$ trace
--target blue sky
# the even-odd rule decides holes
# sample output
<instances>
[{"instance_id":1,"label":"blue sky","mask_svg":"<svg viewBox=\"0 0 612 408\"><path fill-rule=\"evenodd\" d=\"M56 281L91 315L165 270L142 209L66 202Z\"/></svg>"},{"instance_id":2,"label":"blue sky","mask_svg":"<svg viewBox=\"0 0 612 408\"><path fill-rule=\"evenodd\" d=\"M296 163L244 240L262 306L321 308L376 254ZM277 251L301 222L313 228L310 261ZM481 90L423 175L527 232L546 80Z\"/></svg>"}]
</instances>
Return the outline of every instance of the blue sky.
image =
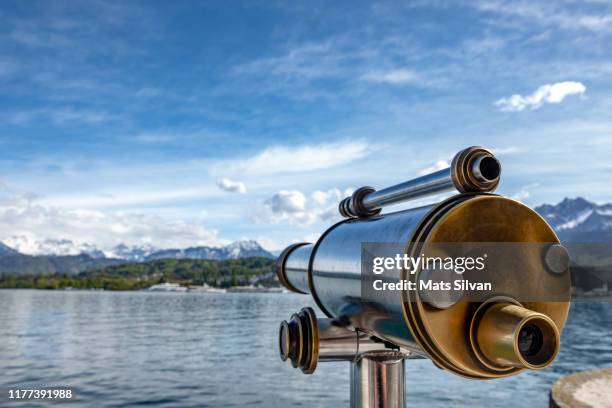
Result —
<instances>
[{"instance_id":1,"label":"blue sky","mask_svg":"<svg viewBox=\"0 0 612 408\"><path fill-rule=\"evenodd\" d=\"M180 247L203 244L217 245L243 238L256 239L272 250L296 240L312 240L335 219L336 202L351 189L365 184L382 187L411 178L452 158L455 151L470 145L483 145L497 152L503 164L503 180L498 191L533 205L580 195L597 202L612 201L612 50L612 5L604 1L476 1L456 2L416 1L399 3L375 2L123 2L91 1L1 2L0 18L0 239L27 252L40 252L46 240L68 239L79 245L90 244L107 249L119 243Z\"/></svg>"}]
</instances>

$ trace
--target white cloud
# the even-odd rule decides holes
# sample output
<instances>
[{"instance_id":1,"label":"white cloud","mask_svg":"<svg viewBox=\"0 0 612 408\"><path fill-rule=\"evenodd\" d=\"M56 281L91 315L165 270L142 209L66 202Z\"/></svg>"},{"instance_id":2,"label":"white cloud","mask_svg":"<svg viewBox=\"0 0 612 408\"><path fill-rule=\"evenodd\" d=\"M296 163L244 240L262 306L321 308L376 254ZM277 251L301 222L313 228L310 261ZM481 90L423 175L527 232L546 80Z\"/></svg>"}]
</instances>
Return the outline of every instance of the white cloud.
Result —
<instances>
[{"instance_id":1,"label":"white cloud","mask_svg":"<svg viewBox=\"0 0 612 408\"><path fill-rule=\"evenodd\" d=\"M332 207L335 211L337 208L337 206L342 199L349 196L353 193L353 189L349 188L342 190L337 188L333 188L328 190L318 190L314 191L311 195L311 201L313 205L327 208Z\"/></svg>"},{"instance_id":2,"label":"white cloud","mask_svg":"<svg viewBox=\"0 0 612 408\"><path fill-rule=\"evenodd\" d=\"M481 0L479 1L466 3L474 6L482 11L496 13L500 15L529 21L525 26L531 27L535 24L555 27L565 30L585 30L595 32L609 32L611 29L612 15L605 10L600 9L597 13L586 13L574 7L567 7L567 2L540 1L528 0L513 1L509 2L504 0Z\"/></svg>"},{"instance_id":3,"label":"white cloud","mask_svg":"<svg viewBox=\"0 0 612 408\"><path fill-rule=\"evenodd\" d=\"M243 194L245 194L247 191L246 185L242 182L238 181L234 181L227 178L223 178L217 181L217 186L222 190L229 192L233 192Z\"/></svg>"},{"instance_id":4,"label":"white cloud","mask_svg":"<svg viewBox=\"0 0 612 408\"><path fill-rule=\"evenodd\" d=\"M515 146L509 146L507 147L492 147L490 150L497 156L509 155L518 153L522 151L521 149Z\"/></svg>"},{"instance_id":5,"label":"white cloud","mask_svg":"<svg viewBox=\"0 0 612 408\"><path fill-rule=\"evenodd\" d=\"M494 104L500 111L515 112L522 111L527 108L534 110L539 108L545 103L557 104L562 102L567 96L574 95L583 95L587 88L581 82L568 81L551 84L542 85L530 95L524 96L517 94L497 100Z\"/></svg>"},{"instance_id":6,"label":"white cloud","mask_svg":"<svg viewBox=\"0 0 612 408\"><path fill-rule=\"evenodd\" d=\"M87 110L77 110L69 108L49 111L48 114L53 122L57 124L62 124L68 122L80 122L94 124L110 120L115 116L102 112Z\"/></svg>"},{"instance_id":7,"label":"white cloud","mask_svg":"<svg viewBox=\"0 0 612 408\"><path fill-rule=\"evenodd\" d=\"M90 194L59 194L51 196L46 196L41 198L44 204L64 208L71 208L75 209L82 208L106 208L126 206L147 206L165 204L175 201L193 199L204 199L210 192L193 188L178 189L174 190L170 189L138 190L135 188L123 188L125 189L108 192L93 192Z\"/></svg>"},{"instance_id":8,"label":"white cloud","mask_svg":"<svg viewBox=\"0 0 612 408\"><path fill-rule=\"evenodd\" d=\"M177 140L177 135L171 133L161 132L144 132L134 135L131 139L138 142L147 143L168 143Z\"/></svg>"},{"instance_id":9,"label":"white cloud","mask_svg":"<svg viewBox=\"0 0 612 408\"><path fill-rule=\"evenodd\" d=\"M517 192L514 194L513 194L511 198L520 201L527 199L529 196L530 198L530 193L527 189L523 188Z\"/></svg>"},{"instance_id":10,"label":"white cloud","mask_svg":"<svg viewBox=\"0 0 612 408\"><path fill-rule=\"evenodd\" d=\"M305 199L304 194L298 191L294 191L291 195L285 195L278 193L273 196L264 202L264 212L256 214L253 218L254 222L265 223L277 223L285 221L293 225L309 225L316 221L316 213L305 209Z\"/></svg>"},{"instance_id":11,"label":"white cloud","mask_svg":"<svg viewBox=\"0 0 612 408\"><path fill-rule=\"evenodd\" d=\"M282 190L275 194L269 199L266 201L266 205L270 208L272 212L276 214L295 213L303 212L305 210L306 198L303 193L297 190Z\"/></svg>"},{"instance_id":12,"label":"white cloud","mask_svg":"<svg viewBox=\"0 0 612 408\"><path fill-rule=\"evenodd\" d=\"M322 204L326 203L328 199L328 195L327 192L326 192L318 190L314 192L311 194L313 201L318 204Z\"/></svg>"},{"instance_id":13,"label":"white cloud","mask_svg":"<svg viewBox=\"0 0 612 408\"><path fill-rule=\"evenodd\" d=\"M528 199L531 195L531 190L539 186L539 183L533 183L528 185L524 186L518 191L510 197L516 200L521 201Z\"/></svg>"},{"instance_id":14,"label":"white cloud","mask_svg":"<svg viewBox=\"0 0 612 408\"><path fill-rule=\"evenodd\" d=\"M382 38L369 38L358 27L355 32L330 36L317 42L288 42L286 48L274 56L259 58L238 66L231 70L232 74L247 80L241 88L253 92L280 94L292 99L309 100L323 98L329 100L341 99L343 104L347 104L347 97L356 96L363 97L363 92L374 83L402 84L417 83L421 86L436 85L430 80L425 81L422 73L418 73L406 68L389 68L411 66L415 64L414 58L420 58L423 53L419 46L396 33ZM328 81L320 80L333 80L333 88L329 86Z\"/></svg>"},{"instance_id":15,"label":"white cloud","mask_svg":"<svg viewBox=\"0 0 612 408\"><path fill-rule=\"evenodd\" d=\"M355 140L338 142L295 146L273 146L264 150L252 158L220 163L217 171L234 171L244 173L261 175L267 174L305 172L330 168L343 165L366 156L370 153L370 146L364 141Z\"/></svg>"},{"instance_id":16,"label":"white cloud","mask_svg":"<svg viewBox=\"0 0 612 408\"><path fill-rule=\"evenodd\" d=\"M307 43L299 45L287 50L284 54L274 57L260 58L234 68L233 73L238 75L247 73L250 74L261 74L288 77L301 77L310 79L314 79L338 75L338 64L346 57L337 51L335 42L331 40L319 43Z\"/></svg>"},{"instance_id":17,"label":"white cloud","mask_svg":"<svg viewBox=\"0 0 612 408\"><path fill-rule=\"evenodd\" d=\"M117 114L112 114L108 112L85 109L76 109L69 107L61 108L50 108L30 110L20 110L8 112L3 115L2 119L12 124L19 125L29 124L34 122L49 121L55 125L65 125L81 123L91 125L98 125L104 122L117 121L122 117Z\"/></svg>"},{"instance_id":18,"label":"white cloud","mask_svg":"<svg viewBox=\"0 0 612 408\"><path fill-rule=\"evenodd\" d=\"M285 220L291 224L305 225L309 225L317 221L328 221L339 217L337 206L340 200L352 193L352 189L342 190L335 188L324 191L320 190L312 192L308 197L299 190L282 190L275 194L270 198L264 202L265 212L258 214L254 217L255 221L277 223Z\"/></svg>"},{"instance_id":19,"label":"white cloud","mask_svg":"<svg viewBox=\"0 0 612 408\"><path fill-rule=\"evenodd\" d=\"M382 83L394 84L398 84L413 83L419 80L420 78L418 74L412 70L406 69L394 69L396 70L384 71L377 71L369 72L362 76L361 79L366 81Z\"/></svg>"},{"instance_id":20,"label":"white cloud","mask_svg":"<svg viewBox=\"0 0 612 408\"><path fill-rule=\"evenodd\" d=\"M196 217L181 219L167 219L151 213L106 212L93 210L68 209L42 204L37 197L31 194L0 196L0 230L4 235L0 234L0 241L15 237L27 237L22 241L27 251L27 243L70 239L77 247L90 244L104 250L109 249L120 243L131 245L149 244L160 247L184 247L196 245L217 245L221 243L216 230L205 227L202 219Z\"/></svg>"},{"instance_id":21,"label":"white cloud","mask_svg":"<svg viewBox=\"0 0 612 408\"><path fill-rule=\"evenodd\" d=\"M444 169L448 168L450 165L449 161L444 160L439 160L431 166L427 167L417 173L420 175L425 175Z\"/></svg>"}]
</instances>

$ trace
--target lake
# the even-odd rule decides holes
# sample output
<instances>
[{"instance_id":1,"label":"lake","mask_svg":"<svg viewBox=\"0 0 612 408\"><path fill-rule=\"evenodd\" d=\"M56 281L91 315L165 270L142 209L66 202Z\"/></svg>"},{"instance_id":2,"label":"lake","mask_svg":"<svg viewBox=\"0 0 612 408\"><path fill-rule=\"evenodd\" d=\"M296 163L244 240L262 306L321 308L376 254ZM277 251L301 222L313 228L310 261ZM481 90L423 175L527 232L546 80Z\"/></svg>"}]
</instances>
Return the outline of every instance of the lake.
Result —
<instances>
[{"instance_id":1,"label":"lake","mask_svg":"<svg viewBox=\"0 0 612 408\"><path fill-rule=\"evenodd\" d=\"M279 407L296 406L311 407L348 406L349 384L349 363L322 363L313 375L305 375L278 359L277 334L279 322L305 306L314 306L309 297L291 294L254 294L238 293L216 294L178 293L4 290L0 290L0 389L3 393L0 406L12 407L57 406L135 407L142 406L175 407ZM440 370L427 360L409 360L405 366L408 407L457 406L473 407L548 406L548 392L553 382L563 375L581 370L612 365L612 305L610 301L583 300L573 304L568 323L562 337L562 349L554 365L543 371L525 373L511 378L489 381L466 380ZM72 388L76 397L69 401L53 401L37 404L6 399L7 389L14 388Z\"/></svg>"}]
</instances>

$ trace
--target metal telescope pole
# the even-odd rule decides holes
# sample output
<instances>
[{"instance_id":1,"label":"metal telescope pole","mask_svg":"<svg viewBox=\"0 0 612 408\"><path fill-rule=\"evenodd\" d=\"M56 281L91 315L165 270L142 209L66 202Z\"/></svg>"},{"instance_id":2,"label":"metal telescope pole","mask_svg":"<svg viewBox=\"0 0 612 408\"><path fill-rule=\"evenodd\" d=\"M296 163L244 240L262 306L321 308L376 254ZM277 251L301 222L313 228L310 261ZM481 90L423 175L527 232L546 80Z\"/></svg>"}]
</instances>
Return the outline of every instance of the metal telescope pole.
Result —
<instances>
[{"instance_id":1,"label":"metal telescope pole","mask_svg":"<svg viewBox=\"0 0 612 408\"><path fill-rule=\"evenodd\" d=\"M406 407L405 392L405 355L397 351L378 351L376 352L366 353L351 363L350 402L350 406L354 408L402 408Z\"/></svg>"}]
</instances>

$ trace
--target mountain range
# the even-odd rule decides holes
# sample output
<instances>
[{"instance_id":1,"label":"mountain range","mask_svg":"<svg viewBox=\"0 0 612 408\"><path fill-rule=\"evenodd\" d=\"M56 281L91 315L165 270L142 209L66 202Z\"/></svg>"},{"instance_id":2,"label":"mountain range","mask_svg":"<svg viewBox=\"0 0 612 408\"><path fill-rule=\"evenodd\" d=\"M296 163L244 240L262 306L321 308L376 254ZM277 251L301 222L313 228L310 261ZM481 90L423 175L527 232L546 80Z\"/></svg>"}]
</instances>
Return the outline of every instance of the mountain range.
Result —
<instances>
[{"instance_id":1,"label":"mountain range","mask_svg":"<svg viewBox=\"0 0 612 408\"><path fill-rule=\"evenodd\" d=\"M0 275L20 275L24 274L33 275L47 275L58 273L75 274L88 269L104 267L124 263L126 260L103 258L94 258L84 253L76 255L40 255L36 256L23 254L15 250L0 242Z\"/></svg>"},{"instance_id":2,"label":"mountain range","mask_svg":"<svg viewBox=\"0 0 612 408\"><path fill-rule=\"evenodd\" d=\"M85 270L136 262L145 262L171 258L176 259L223 260L253 257L275 258L272 254L260 246L256 241L250 240L238 241L222 247L215 247L201 246L182 249L159 249L148 245L142 246L134 246L118 245L107 253L89 246L89 251L73 255L65 255L68 241L62 240L58 253L51 253L36 255L30 255L24 254L0 242L0 274L17 274L46 275L56 273L74 274ZM49 241L45 241L45 246L50 248Z\"/></svg>"},{"instance_id":3,"label":"mountain range","mask_svg":"<svg viewBox=\"0 0 612 408\"><path fill-rule=\"evenodd\" d=\"M120 244L108 250L102 250L93 245L86 243L76 243L68 239L47 239L40 241L36 241L23 236L13 236L0 243L0 257L7 255L27 254L37 256L56 256L87 255L95 259L107 258L112 259L119 259L136 262L141 262L165 258L188 259L213 259L217 260L234 259L253 256L274 257L274 255L263 248L255 240L241 240L222 247L202 246L197 246L181 249L166 249L158 248L148 244L131 246Z\"/></svg>"},{"instance_id":4,"label":"mountain range","mask_svg":"<svg viewBox=\"0 0 612 408\"><path fill-rule=\"evenodd\" d=\"M546 204L541 205L534 208L539 214L543 216L556 231L562 242L589 242L612 243L612 204L605 204L599 205L580 197L576 198L566 198L557 204L554 205Z\"/></svg>"}]
</instances>

